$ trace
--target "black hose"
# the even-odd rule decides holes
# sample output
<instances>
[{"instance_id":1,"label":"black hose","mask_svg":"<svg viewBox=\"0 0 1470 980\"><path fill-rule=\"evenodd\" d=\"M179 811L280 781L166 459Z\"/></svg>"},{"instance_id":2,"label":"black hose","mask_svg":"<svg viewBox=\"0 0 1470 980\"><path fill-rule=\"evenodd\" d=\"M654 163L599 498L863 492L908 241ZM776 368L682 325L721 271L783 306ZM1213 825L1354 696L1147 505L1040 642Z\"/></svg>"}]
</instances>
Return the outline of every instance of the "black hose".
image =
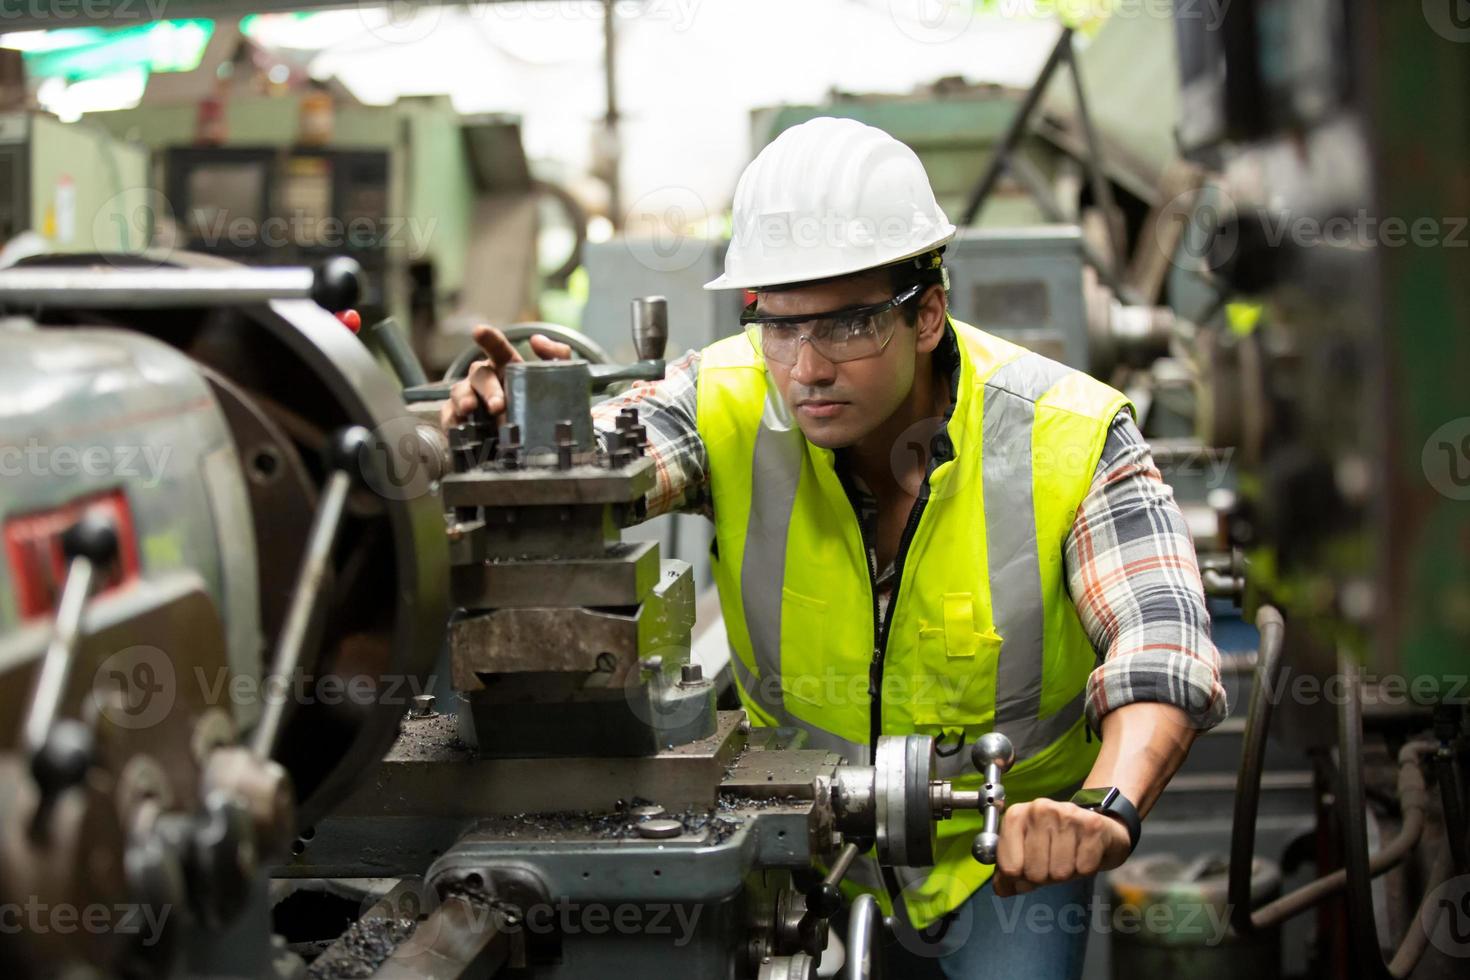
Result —
<instances>
[{"instance_id":1,"label":"black hose","mask_svg":"<svg viewBox=\"0 0 1470 980\"><path fill-rule=\"evenodd\" d=\"M1399 753L1397 791L1403 819L1398 835L1372 855L1369 864L1371 874L1376 877L1394 868L1410 855L1419 842L1425 826L1428 796L1421 767L1421 757L1434 751L1433 743L1421 742L1407 743ZM1281 896L1251 913L1250 920L1256 931L1272 927L1309 909L1342 889L1346 882L1346 871L1339 869Z\"/></svg>"},{"instance_id":2,"label":"black hose","mask_svg":"<svg viewBox=\"0 0 1470 980\"><path fill-rule=\"evenodd\" d=\"M1344 864L1347 891L1348 941L1355 953L1359 976L1380 980L1390 976L1379 945L1373 902L1368 846L1367 805L1364 783L1362 710L1360 667L1348 656L1339 656L1339 670L1344 680L1344 696L1338 712L1339 767L1340 781L1339 809L1343 825Z\"/></svg>"},{"instance_id":3,"label":"black hose","mask_svg":"<svg viewBox=\"0 0 1470 980\"><path fill-rule=\"evenodd\" d=\"M1440 785L1445 825L1449 840L1449 853L1454 872L1458 875L1470 874L1470 844L1467 840L1467 825L1466 814L1459 787L1459 781L1454 752L1446 743L1435 755L1435 770Z\"/></svg>"},{"instance_id":4,"label":"black hose","mask_svg":"<svg viewBox=\"0 0 1470 980\"><path fill-rule=\"evenodd\" d=\"M1250 884L1261 780L1273 705L1271 696L1278 689L1283 663L1284 618L1269 604L1259 610L1255 622L1260 633L1257 680L1252 692L1237 783L1231 841L1228 895L1232 927L1240 935L1271 928L1311 908L1343 889L1347 881L1347 870L1333 871L1254 910ZM1397 836L1374 853L1368 864L1369 877L1376 877L1397 866L1413 852L1423 834L1428 797L1419 760L1434 750L1431 743L1415 742L1405 746L1398 756L1398 795L1405 819ZM1361 771L1359 754L1343 756L1342 764ZM1367 803L1360 801L1357 811L1364 815Z\"/></svg>"},{"instance_id":5,"label":"black hose","mask_svg":"<svg viewBox=\"0 0 1470 980\"><path fill-rule=\"evenodd\" d=\"M1256 680L1252 690L1245 730L1242 756L1237 778L1231 840L1228 885L1228 899L1232 924L1238 934L1249 935L1255 927L1251 920L1255 832L1268 735L1273 706L1272 698L1277 690L1282 662L1284 619L1275 607L1263 604L1256 616L1259 638Z\"/></svg>"}]
</instances>

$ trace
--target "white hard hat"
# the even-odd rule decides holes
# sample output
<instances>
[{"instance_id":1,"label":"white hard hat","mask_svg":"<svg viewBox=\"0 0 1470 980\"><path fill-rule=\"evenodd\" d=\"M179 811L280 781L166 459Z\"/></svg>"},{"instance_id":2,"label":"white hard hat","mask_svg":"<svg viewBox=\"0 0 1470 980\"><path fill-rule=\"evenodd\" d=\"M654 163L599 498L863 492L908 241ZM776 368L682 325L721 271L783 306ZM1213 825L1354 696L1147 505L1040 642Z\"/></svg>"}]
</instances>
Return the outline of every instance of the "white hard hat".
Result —
<instances>
[{"instance_id":1,"label":"white hard hat","mask_svg":"<svg viewBox=\"0 0 1470 980\"><path fill-rule=\"evenodd\" d=\"M733 206L733 236L725 258L725 274L706 284L705 289L758 288L841 276L919 256L950 242L956 232L936 201L921 161L909 147L881 130L850 119L819 117L784 131L747 166L737 185Z\"/></svg>"}]
</instances>

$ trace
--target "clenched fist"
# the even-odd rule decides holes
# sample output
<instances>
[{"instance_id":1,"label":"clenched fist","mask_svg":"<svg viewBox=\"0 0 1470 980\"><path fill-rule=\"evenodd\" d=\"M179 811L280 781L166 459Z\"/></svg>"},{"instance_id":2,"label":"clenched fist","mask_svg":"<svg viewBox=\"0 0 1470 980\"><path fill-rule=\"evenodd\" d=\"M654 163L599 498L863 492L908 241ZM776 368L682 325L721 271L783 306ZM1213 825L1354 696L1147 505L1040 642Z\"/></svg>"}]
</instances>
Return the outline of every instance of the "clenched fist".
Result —
<instances>
[{"instance_id":1,"label":"clenched fist","mask_svg":"<svg viewBox=\"0 0 1470 980\"><path fill-rule=\"evenodd\" d=\"M450 396L441 409L441 424L447 428L470 416L481 402L499 425L506 407L503 386L504 369L507 364L524 360L500 330L482 324L473 330L473 339L488 356L471 364L466 377L452 385ZM538 333L530 338L530 347L543 360L570 359L573 350L569 345L554 341Z\"/></svg>"},{"instance_id":2,"label":"clenched fist","mask_svg":"<svg viewBox=\"0 0 1470 980\"><path fill-rule=\"evenodd\" d=\"M1067 802L1039 799L1007 807L1005 812L993 881L995 894L1002 897L1025 893L1042 886L1088 876L1120 866L1131 852L1128 829L1115 818Z\"/></svg>"}]
</instances>

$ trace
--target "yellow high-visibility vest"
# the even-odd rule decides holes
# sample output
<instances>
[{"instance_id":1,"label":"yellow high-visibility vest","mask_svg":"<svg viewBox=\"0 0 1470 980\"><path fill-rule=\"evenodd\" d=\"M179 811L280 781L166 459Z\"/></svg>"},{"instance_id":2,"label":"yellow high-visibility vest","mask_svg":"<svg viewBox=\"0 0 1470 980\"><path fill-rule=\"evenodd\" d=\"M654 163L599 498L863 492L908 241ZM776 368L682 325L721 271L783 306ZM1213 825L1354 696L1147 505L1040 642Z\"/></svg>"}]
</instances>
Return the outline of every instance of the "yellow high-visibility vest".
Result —
<instances>
[{"instance_id":1,"label":"yellow high-visibility vest","mask_svg":"<svg viewBox=\"0 0 1470 980\"><path fill-rule=\"evenodd\" d=\"M879 634L871 570L857 517L834 467L834 452L807 443L745 336L731 337L704 349L699 370L697 425L709 457L717 553L713 563L739 693L754 725L794 725L809 732L809 744L839 752L851 763L868 763L876 709L878 734L929 734L942 746L938 776L973 790L983 781L969 761L968 742L995 729L1013 741L1018 760L1004 781L1010 803L1066 792L1085 778L1099 750L1084 723L1084 687L1098 659L1068 593L1063 562L1064 542L1094 476L1110 425L1128 401L1121 393L1079 372L965 324L952 321L960 357L957 396L945 432L953 451L930 469L918 521L905 531L897 589L888 611L879 708L869 694L870 673ZM973 860L970 848L980 817L968 812L939 824L935 867L902 874L903 898L913 925L922 928L965 901L994 870Z\"/></svg>"}]
</instances>

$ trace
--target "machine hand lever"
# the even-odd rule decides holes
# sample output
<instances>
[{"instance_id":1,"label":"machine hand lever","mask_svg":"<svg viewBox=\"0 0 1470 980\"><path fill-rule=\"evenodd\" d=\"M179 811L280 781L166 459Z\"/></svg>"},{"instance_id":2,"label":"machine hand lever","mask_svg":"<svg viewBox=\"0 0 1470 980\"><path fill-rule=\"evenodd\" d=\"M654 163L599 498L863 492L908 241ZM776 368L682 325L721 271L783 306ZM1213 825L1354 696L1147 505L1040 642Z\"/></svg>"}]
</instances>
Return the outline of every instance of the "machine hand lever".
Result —
<instances>
[{"instance_id":1,"label":"machine hand lever","mask_svg":"<svg viewBox=\"0 0 1470 980\"><path fill-rule=\"evenodd\" d=\"M983 828L972 844L972 854L979 863L994 865L997 856L1001 820L1005 806L1005 791L1000 778L1015 764L1014 746L1006 736L998 732L991 732L977 740L971 751L971 759L977 771L984 773L986 781L981 790L980 808L983 815Z\"/></svg>"},{"instance_id":2,"label":"machine hand lever","mask_svg":"<svg viewBox=\"0 0 1470 980\"><path fill-rule=\"evenodd\" d=\"M806 893L807 907L812 914L824 919L832 918L841 908L842 902L840 888L840 883L861 851L861 844L849 842L845 845L832 864L823 880Z\"/></svg>"},{"instance_id":3,"label":"machine hand lever","mask_svg":"<svg viewBox=\"0 0 1470 980\"><path fill-rule=\"evenodd\" d=\"M288 612L280 632L272 670L276 677L288 682L297 670L313 624L317 620L328 592L325 587L331 556L346 510L349 492L361 474L362 467L370 455L360 451L370 443L371 437L367 430L354 425L335 434L329 447L328 473L313 520ZM272 759L282 730L286 698L267 698L250 747L260 759Z\"/></svg>"},{"instance_id":4,"label":"machine hand lever","mask_svg":"<svg viewBox=\"0 0 1470 980\"><path fill-rule=\"evenodd\" d=\"M56 720L81 643L83 613L100 574L118 555L118 534L110 519L95 513L86 515L64 533L61 546L69 564L58 605L53 633L37 677L23 727L24 744L41 798L31 826L33 835L38 835L43 829L52 805L59 792L81 780L92 761L92 732L80 722Z\"/></svg>"}]
</instances>

